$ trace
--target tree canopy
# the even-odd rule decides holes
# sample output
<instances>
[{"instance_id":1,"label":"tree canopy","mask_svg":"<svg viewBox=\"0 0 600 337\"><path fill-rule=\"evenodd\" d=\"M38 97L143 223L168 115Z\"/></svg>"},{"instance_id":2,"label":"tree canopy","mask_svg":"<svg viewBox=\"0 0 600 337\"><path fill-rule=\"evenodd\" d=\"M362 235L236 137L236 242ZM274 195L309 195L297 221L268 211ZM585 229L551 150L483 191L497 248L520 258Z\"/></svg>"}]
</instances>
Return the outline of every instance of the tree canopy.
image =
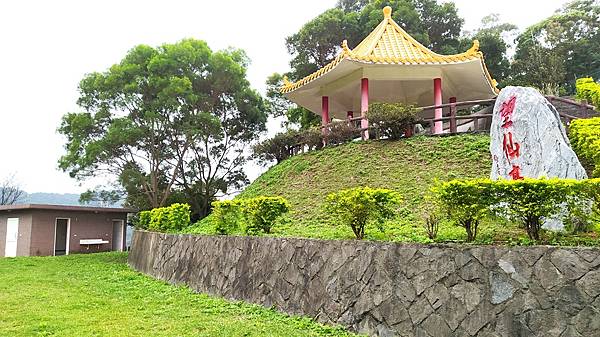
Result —
<instances>
[{"instance_id":1,"label":"tree canopy","mask_svg":"<svg viewBox=\"0 0 600 337\"><path fill-rule=\"evenodd\" d=\"M549 88L557 92L559 87L562 91L557 93L574 93L575 78L588 76L600 72L600 2L596 0L575 0L567 4L550 17L528 28L517 37L517 47L512 68L512 83L520 85L531 85L542 89Z\"/></svg>"},{"instance_id":2,"label":"tree canopy","mask_svg":"<svg viewBox=\"0 0 600 337\"><path fill-rule=\"evenodd\" d=\"M79 85L80 94L78 105L85 111L65 114L58 132L66 137L65 153L59 160L60 168L79 179L102 175L114 177L127 195L126 204L144 209L164 206L174 198L186 198L194 208L195 214L202 215L208 213L207 202L198 203L204 198L213 200L219 192L224 193L247 182L241 167L245 161L244 148L264 130L266 119L262 97L251 88L246 78L247 58L243 51L234 49L213 52L204 41L188 39L172 44L165 44L156 48L144 45L135 46L119 63L102 72L96 72L86 75Z\"/></svg>"},{"instance_id":3,"label":"tree canopy","mask_svg":"<svg viewBox=\"0 0 600 337\"><path fill-rule=\"evenodd\" d=\"M466 50L472 45L472 41L476 39L480 44L480 50L484 55L486 65L489 71L498 82L502 86L510 74L510 61L508 55L508 51L509 45L504 37L518 29L514 24L500 22L499 14L491 14L484 17L481 21L481 26L473 32L467 33L463 39L462 37L460 50Z\"/></svg>"}]
</instances>

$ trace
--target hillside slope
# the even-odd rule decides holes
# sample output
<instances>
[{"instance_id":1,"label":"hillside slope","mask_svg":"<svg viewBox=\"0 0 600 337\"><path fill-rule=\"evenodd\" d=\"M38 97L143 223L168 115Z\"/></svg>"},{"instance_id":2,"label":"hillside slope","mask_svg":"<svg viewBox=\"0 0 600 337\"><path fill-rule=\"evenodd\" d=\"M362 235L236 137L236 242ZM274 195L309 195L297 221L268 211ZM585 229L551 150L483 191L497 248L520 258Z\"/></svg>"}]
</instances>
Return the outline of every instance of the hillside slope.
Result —
<instances>
[{"instance_id":1,"label":"hillside slope","mask_svg":"<svg viewBox=\"0 0 600 337\"><path fill-rule=\"evenodd\" d=\"M415 228L420 228L421 216L424 207L423 196L436 180L447 180L455 178L467 178L488 177L491 164L489 149L489 135L461 135L444 137L418 137L397 141L374 141L351 143L295 156L272 167L244 190L239 197L252 197L260 195L274 196L279 195L288 199L293 206L289 221L274 228L274 235L296 236L322 238L352 238L352 233L349 228L341 228L331 223L323 209L322 205L327 194L342 189L359 186L381 187L393 189L401 193L404 199L401 215L394 222L398 224L410 224L410 226L389 226L385 233L370 231L367 236L373 239L398 240L411 239L404 236L416 235Z\"/></svg>"}]
</instances>

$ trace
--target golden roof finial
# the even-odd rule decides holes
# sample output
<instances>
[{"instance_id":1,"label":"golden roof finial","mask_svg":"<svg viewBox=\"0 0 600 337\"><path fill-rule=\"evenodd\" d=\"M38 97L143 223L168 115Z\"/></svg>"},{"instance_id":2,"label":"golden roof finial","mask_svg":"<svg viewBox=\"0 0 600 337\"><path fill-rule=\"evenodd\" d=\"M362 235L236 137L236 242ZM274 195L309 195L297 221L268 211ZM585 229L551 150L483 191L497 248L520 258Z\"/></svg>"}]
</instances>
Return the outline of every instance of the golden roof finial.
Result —
<instances>
[{"instance_id":1,"label":"golden roof finial","mask_svg":"<svg viewBox=\"0 0 600 337\"><path fill-rule=\"evenodd\" d=\"M392 8L389 6L385 6L383 9L384 19L391 19Z\"/></svg>"},{"instance_id":2,"label":"golden roof finial","mask_svg":"<svg viewBox=\"0 0 600 337\"><path fill-rule=\"evenodd\" d=\"M473 39L473 44L469 51L472 52L478 52L479 50L479 42L476 38L474 41Z\"/></svg>"},{"instance_id":3,"label":"golden roof finial","mask_svg":"<svg viewBox=\"0 0 600 337\"><path fill-rule=\"evenodd\" d=\"M283 78L283 82L284 86L288 86L292 84L289 80L286 74L285 76L284 74Z\"/></svg>"},{"instance_id":4,"label":"golden roof finial","mask_svg":"<svg viewBox=\"0 0 600 337\"><path fill-rule=\"evenodd\" d=\"M343 51L345 52L349 52L350 50L348 46L348 44L346 39L345 38L342 42L341 46Z\"/></svg>"}]
</instances>

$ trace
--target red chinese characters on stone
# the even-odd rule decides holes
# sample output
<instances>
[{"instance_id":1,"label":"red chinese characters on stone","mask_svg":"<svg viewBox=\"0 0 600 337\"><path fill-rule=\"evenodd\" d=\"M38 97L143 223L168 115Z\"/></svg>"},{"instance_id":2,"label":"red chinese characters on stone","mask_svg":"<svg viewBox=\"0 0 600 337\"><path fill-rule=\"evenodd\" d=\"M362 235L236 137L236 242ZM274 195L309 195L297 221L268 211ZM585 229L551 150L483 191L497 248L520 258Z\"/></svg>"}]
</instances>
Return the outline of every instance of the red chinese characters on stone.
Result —
<instances>
[{"instance_id":1,"label":"red chinese characters on stone","mask_svg":"<svg viewBox=\"0 0 600 337\"><path fill-rule=\"evenodd\" d=\"M502 120L502 128L506 128L511 127L513 123L511 119L513 114L516 102L516 96L512 96L509 100L502 103L500 110L500 112Z\"/></svg>"},{"instance_id":2,"label":"red chinese characters on stone","mask_svg":"<svg viewBox=\"0 0 600 337\"><path fill-rule=\"evenodd\" d=\"M512 169L509 173L509 177L510 175L513 180L520 180L525 178L522 175L521 177L520 168L518 165L512 165Z\"/></svg>"},{"instance_id":3,"label":"red chinese characters on stone","mask_svg":"<svg viewBox=\"0 0 600 337\"><path fill-rule=\"evenodd\" d=\"M515 142L513 142L513 137L512 132L509 132L504 134L503 141L503 146L504 152L508 160L513 159L519 157L520 144Z\"/></svg>"},{"instance_id":4,"label":"red chinese characters on stone","mask_svg":"<svg viewBox=\"0 0 600 337\"><path fill-rule=\"evenodd\" d=\"M525 179L521 174L521 167L511 162L520 156L520 144L513 140L513 132L506 130L503 136L503 150L507 159L512 166L511 171L507 174L514 180ZM513 126L512 116L516 105L516 96L512 96L506 101L502 103L500 108L501 128L508 129Z\"/></svg>"}]
</instances>

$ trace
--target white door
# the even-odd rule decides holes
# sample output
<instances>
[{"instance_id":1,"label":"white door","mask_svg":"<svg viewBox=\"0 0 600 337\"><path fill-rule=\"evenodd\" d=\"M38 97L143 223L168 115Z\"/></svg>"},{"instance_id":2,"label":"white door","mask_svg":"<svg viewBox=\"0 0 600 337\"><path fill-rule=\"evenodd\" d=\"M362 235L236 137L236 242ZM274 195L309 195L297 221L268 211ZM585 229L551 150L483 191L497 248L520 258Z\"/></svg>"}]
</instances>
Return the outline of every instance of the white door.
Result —
<instances>
[{"instance_id":1,"label":"white door","mask_svg":"<svg viewBox=\"0 0 600 337\"><path fill-rule=\"evenodd\" d=\"M123 249L123 239L124 225L124 221L122 220L113 220L113 227L112 246L112 250L115 251L122 251Z\"/></svg>"},{"instance_id":2,"label":"white door","mask_svg":"<svg viewBox=\"0 0 600 337\"><path fill-rule=\"evenodd\" d=\"M7 221L6 242L5 249L5 257L16 257L17 253L18 230L19 222L19 218L8 218Z\"/></svg>"}]
</instances>

